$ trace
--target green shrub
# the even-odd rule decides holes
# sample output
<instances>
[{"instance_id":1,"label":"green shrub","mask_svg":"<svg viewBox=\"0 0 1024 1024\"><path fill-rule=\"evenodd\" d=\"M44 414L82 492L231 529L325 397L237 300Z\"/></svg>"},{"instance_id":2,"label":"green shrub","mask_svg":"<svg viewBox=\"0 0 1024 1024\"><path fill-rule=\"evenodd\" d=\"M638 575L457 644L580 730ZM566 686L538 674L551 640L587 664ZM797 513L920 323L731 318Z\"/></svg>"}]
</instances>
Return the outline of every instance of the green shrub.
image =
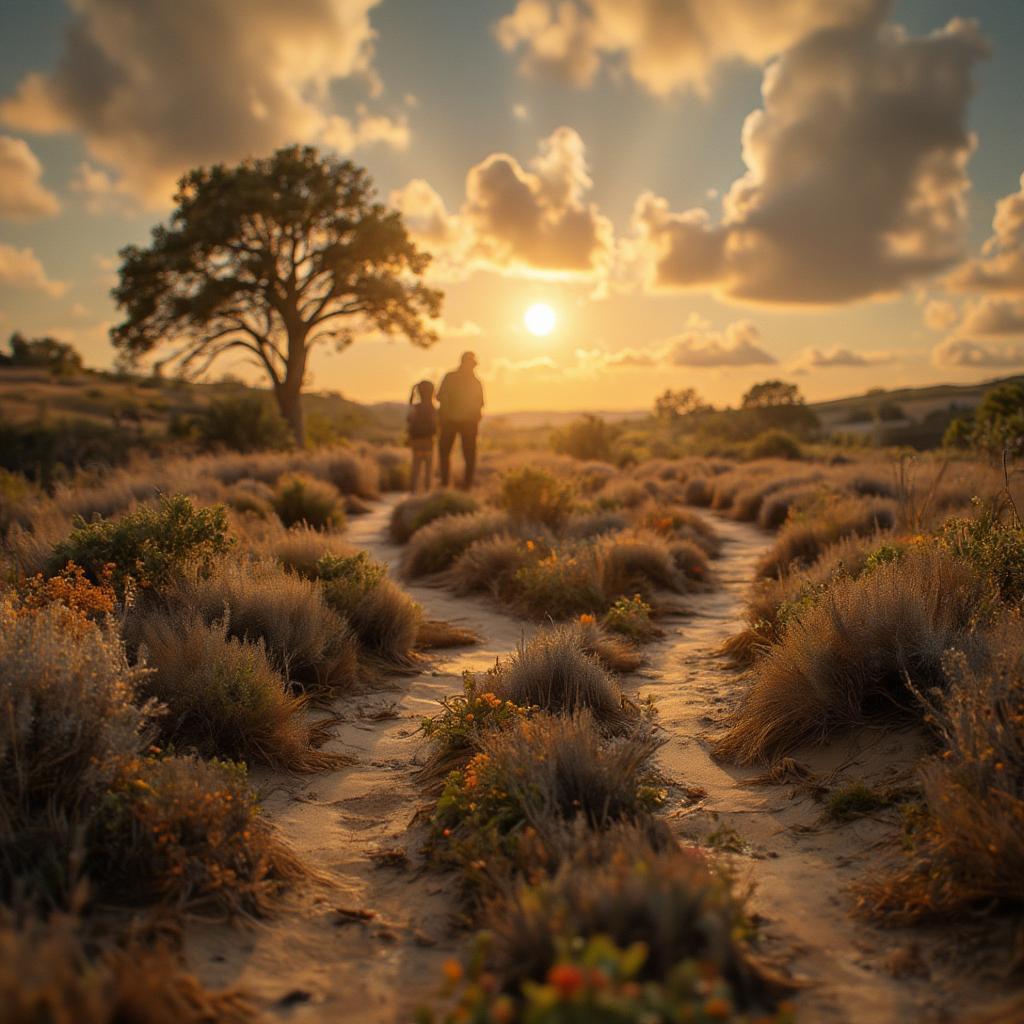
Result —
<instances>
[{"instance_id":1,"label":"green shrub","mask_svg":"<svg viewBox=\"0 0 1024 1024\"><path fill-rule=\"evenodd\" d=\"M653 609L638 593L630 597L621 597L616 600L604 615L602 621L603 627L611 632L623 635L635 641L645 641L661 635L661 631L653 622L651 617Z\"/></svg>"},{"instance_id":2,"label":"green shrub","mask_svg":"<svg viewBox=\"0 0 1024 1024\"><path fill-rule=\"evenodd\" d=\"M573 508L573 493L570 485L562 482L545 470L527 466L506 472L503 478L498 501L501 507L517 518L540 523L552 528L557 528L565 522Z\"/></svg>"},{"instance_id":3,"label":"green shrub","mask_svg":"<svg viewBox=\"0 0 1024 1024\"><path fill-rule=\"evenodd\" d=\"M208 448L222 447L241 452L288 448L293 440L290 428L279 412L270 395L242 394L213 400L199 416L196 425L201 444Z\"/></svg>"},{"instance_id":4,"label":"green shrub","mask_svg":"<svg viewBox=\"0 0 1024 1024\"><path fill-rule=\"evenodd\" d=\"M796 437L784 430L768 430L758 434L748 445L748 456L752 459L760 459L773 458L797 460L802 458L802 449Z\"/></svg>"},{"instance_id":5,"label":"green shrub","mask_svg":"<svg viewBox=\"0 0 1024 1024\"><path fill-rule=\"evenodd\" d=\"M339 493L334 486L305 473L291 473L282 476L277 483L274 500L274 507L283 525L289 527L303 523L318 530L341 529L345 523L345 512L339 501Z\"/></svg>"},{"instance_id":6,"label":"green shrub","mask_svg":"<svg viewBox=\"0 0 1024 1024\"><path fill-rule=\"evenodd\" d=\"M551 443L555 452L568 455L580 460L588 460L611 461L614 443L619 433L617 428L606 423L602 418L592 415L586 415L580 419L552 433Z\"/></svg>"},{"instance_id":7,"label":"green shrub","mask_svg":"<svg viewBox=\"0 0 1024 1024\"><path fill-rule=\"evenodd\" d=\"M955 555L969 563L993 581L1002 600L1011 603L1018 603L1024 600L1024 529L1018 523L1005 521L996 508L979 504L976 518L955 518L944 524L941 535L943 544Z\"/></svg>"},{"instance_id":8,"label":"green shrub","mask_svg":"<svg viewBox=\"0 0 1024 1024\"><path fill-rule=\"evenodd\" d=\"M510 585L510 592L517 606L526 614L539 619L551 619L556 621L602 611L607 603L599 582L597 568L592 551L567 549L560 551L552 551L550 555L522 566L514 573Z\"/></svg>"},{"instance_id":9,"label":"green shrub","mask_svg":"<svg viewBox=\"0 0 1024 1024\"><path fill-rule=\"evenodd\" d=\"M113 565L112 582L122 594L128 581L143 589L160 589L182 577L187 567L208 568L213 558L227 551L230 544L226 514L223 506L196 509L188 497L180 494L162 498L156 506L145 505L127 513L117 520L97 520L87 523L79 519L71 535L56 546L48 564L48 574L54 574L70 562L80 566L94 579L98 579L108 566Z\"/></svg>"}]
</instances>

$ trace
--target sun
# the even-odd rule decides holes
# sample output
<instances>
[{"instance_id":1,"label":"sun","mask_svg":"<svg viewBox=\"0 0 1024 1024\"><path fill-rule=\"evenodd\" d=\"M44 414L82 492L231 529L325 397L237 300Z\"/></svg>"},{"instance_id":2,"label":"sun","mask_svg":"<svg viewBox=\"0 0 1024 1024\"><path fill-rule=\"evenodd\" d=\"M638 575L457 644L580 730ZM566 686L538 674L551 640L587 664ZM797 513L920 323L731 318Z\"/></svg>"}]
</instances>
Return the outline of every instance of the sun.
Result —
<instances>
[{"instance_id":1,"label":"sun","mask_svg":"<svg viewBox=\"0 0 1024 1024\"><path fill-rule=\"evenodd\" d=\"M524 314L524 323L527 329L531 334L540 337L549 335L556 325L557 317L554 309L548 303L534 303L529 306Z\"/></svg>"}]
</instances>

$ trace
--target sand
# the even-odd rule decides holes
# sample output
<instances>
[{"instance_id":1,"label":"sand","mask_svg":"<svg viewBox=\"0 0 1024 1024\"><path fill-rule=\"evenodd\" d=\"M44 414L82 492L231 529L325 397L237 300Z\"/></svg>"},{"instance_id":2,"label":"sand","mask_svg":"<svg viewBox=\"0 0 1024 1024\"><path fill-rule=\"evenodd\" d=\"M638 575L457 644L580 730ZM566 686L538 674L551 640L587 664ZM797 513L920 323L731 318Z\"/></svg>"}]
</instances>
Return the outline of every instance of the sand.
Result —
<instances>
[{"instance_id":1,"label":"sand","mask_svg":"<svg viewBox=\"0 0 1024 1024\"><path fill-rule=\"evenodd\" d=\"M189 965L208 985L238 984L254 994L272 1017L298 1022L404 1023L439 986L443 961L460 953L467 935L458 929L454 879L417 868L414 846L410 866L377 866L370 853L407 846L410 822L426 801L413 776L425 750L417 729L422 716L436 712L438 698L459 691L463 670L485 670L536 628L505 615L487 600L456 598L436 587L405 585L430 617L455 620L478 631L484 643L434 656L426 672L389 678L384 687L344 697L335 709L342 719L327 749L345 751L359 760L354 766L309 777L258 776L266 812L296 850L324 879L291 893L273 918L256 925L192 922L186 932ZM847 825L821 824L822 807L801 786L751 784L759 772L721 765L711 758L706 744L744 688L743 678L714 657L714 650L737 629L742 598L755 562L772 538L755 527L713 517L726 544L715 566L716 588L689 598L693 615L671 622L665 638L647 649L649 664L623 686L654 697L669 741L659 754L661 767L674 783L665 812L679 838L733 848L716 851L754 891L752 899L768 959L806 984L796 998L800 1024L923 1022L957 1019L944 1008L957 1005L948 980L938 976L938 937L927 933L882 931L852 919L846 885L868 870L897 829L897 814L891 810ZM822 779L896 783L908 776L921 742L913 733L865 731L819 751L798 752L795 758ZM402 551L385 540L393 498L351 521L348 538L395 567ZM696 804L689 789L697 786L706 793Z\"/></svg>"}]
</instances>

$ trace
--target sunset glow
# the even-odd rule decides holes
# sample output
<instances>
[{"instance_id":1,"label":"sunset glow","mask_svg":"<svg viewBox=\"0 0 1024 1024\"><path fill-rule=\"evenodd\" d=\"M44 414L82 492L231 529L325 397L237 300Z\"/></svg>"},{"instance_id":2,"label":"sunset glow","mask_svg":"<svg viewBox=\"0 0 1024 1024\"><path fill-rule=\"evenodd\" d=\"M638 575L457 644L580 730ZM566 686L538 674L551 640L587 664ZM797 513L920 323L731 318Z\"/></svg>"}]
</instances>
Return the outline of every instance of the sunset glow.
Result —
<instances>
[{"instance_id":1,"label":"sunset glow","mask_svg":"<svg viewBox=\"0 0 1024 1024\"><path fill-rule=\"evenodd\" d=\"M551 334L557 324L557 316L554 309L547 303L533 303L525 312L523 320L528 331L534 336L543 337Z\"/></svg>"}]
</instances>

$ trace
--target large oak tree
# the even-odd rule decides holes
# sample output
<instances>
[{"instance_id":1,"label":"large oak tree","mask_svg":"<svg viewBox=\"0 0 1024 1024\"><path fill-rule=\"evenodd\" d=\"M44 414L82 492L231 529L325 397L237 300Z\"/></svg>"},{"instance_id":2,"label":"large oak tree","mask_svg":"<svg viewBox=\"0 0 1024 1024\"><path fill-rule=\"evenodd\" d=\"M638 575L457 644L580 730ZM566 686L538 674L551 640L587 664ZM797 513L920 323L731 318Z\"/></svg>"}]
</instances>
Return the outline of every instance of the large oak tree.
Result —
<instances>
[{"instance_id":1,"label":"large oak tree","mask_svg":"<svg viewBox=\"0 0 1024 1024\"><path fill-rule=\"evenodd\" d=\"M180 181L169 223L154 227L149 247L128 246L121 251L120 281L112 294L127 318L110 332L114 346L130 364L149 353L166 353L158 362L185 376L200 376L224 351L245 350L268 374L281 412L291 426L299 446L305 442L301 398L311 348L319 344L347 347L359 330L374 329L388 335L403 335L416 346L427 346L438 340L427 319L439 316L442 294L421 283L430 258L411 242L398 213L377 202L368 172L352 163L321 155L312 147L292 147L230 167L221 165L193 170Z\"/></svg>"}]
</instances>

